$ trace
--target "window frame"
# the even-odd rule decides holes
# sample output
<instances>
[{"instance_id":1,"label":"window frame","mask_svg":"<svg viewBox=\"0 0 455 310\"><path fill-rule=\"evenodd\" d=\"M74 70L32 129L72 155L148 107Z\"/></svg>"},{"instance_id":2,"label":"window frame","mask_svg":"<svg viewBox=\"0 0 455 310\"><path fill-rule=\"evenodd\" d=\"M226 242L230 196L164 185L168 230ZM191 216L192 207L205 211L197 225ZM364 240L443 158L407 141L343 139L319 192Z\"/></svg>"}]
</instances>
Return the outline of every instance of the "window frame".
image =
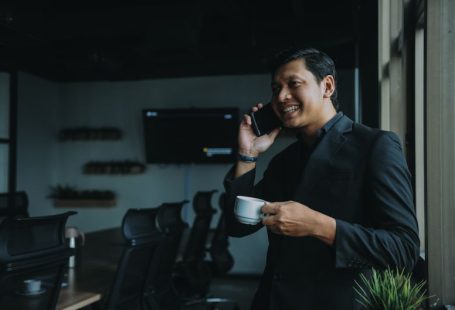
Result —
<instances>
[{"instance_id":1,"label":"window frame","mask_svg":"<svg viewBox=\"0 0 455 310\"><path fill-rule=\"evenodd\" d=\"M6 137L0 137L0 144L7 145L8 150L7 167L8 172L7 183L7 192L12 193L16 192L17 168L17 111L18 89L18 76L17 71L11 70L7 70L0 68L0 72L9 74L9 101L9 115L7 116L9 121L9 129Z\"/></svg>"}]
</instances>

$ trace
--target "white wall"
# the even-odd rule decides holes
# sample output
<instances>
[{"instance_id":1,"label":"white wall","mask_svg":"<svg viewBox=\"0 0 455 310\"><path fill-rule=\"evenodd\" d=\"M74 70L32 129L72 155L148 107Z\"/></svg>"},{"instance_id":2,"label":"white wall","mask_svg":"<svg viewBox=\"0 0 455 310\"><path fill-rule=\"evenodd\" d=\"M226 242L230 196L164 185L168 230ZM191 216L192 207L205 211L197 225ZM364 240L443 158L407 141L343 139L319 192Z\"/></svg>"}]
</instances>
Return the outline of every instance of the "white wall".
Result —
<instances>
[{"instance_id":1,"label":"white wall","mask_svg":"<svg viewBox=\"0 0 455 310\"><path fill-rule=\"evenodd\" d=\"M80 189L107 189L115 191L118 197L116 206L111 208L93 207L72 208L79 213L68 220L70 225L75 225L87 232L120 225L122 217L128 208L155 207L162 203L192 199L196 191L217 189L218 193L213 196L213 204L217 208L218 197L223 190L222 181L230 165L224 164L196 165L147 165L147 172L141 175L107 176L82 174L82 166L90 160L123 160L127 159L145 161L141 110L145 108L202 107L239 107L242 113L259 100L267 100L270 94L268 76L262 75L190 78L125 82L107 82L60 84L49 82L23 73L20 77L18 160L18 188L27 191L31 202L30 209L31 216L58 213L70 210L53 207L52 201L45 196L49 194L49 187L58 184L75 186ZM265 230L241 239L231 239L230 250L234 253L236 262L233 272L244 273L261 273L263 268L267 243ZM57 136L59 129L80 126L98 127L111 126L120 128L125 137L119 141L99 141L57 142ZM193 219L191 204L187 204L184 211L187 222L191 223ZM264 171L265 159L258 169Z\"/></svg>"},{"instance_id":2,"label":"white wall","mask_svg":"<svg viewBox=\"0 0 455 310\"><path fill-rule=\"evenodd\" d=\"M57 159L56 155L57 145L55 137L59 127L57 112L59 101L59 90L56 84L43 80L27 74L20 74L18 78L19 83L18 90L18 134L17 138L18 142L17 147L17 189L26 191L29 197L29 208L31 216L43 215L59 213L62 210L56 210L51 207L50 200L46 199L48 192L49 186L56 182L56 170Z\"/></svg>"}]
</instances>

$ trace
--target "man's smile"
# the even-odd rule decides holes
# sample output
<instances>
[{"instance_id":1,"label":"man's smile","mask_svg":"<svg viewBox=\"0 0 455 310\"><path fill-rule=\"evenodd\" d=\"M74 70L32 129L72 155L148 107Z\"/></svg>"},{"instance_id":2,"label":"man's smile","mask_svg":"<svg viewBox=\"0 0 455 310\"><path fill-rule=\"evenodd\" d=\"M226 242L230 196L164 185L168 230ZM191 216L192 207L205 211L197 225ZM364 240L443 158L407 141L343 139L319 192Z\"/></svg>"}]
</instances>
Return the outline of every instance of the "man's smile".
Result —
<instances>
[{"instance_id":1,"label":"man's smile","mask_svg":"<svg viewBox=\"0 0 455 310\"><path fill-rule=\"evenodd\" d=\"M300 106L296 105L294 105L286 107L281 110L282 114L285 114L294 112L300 109Z\"/></svg>"}]
</instances>

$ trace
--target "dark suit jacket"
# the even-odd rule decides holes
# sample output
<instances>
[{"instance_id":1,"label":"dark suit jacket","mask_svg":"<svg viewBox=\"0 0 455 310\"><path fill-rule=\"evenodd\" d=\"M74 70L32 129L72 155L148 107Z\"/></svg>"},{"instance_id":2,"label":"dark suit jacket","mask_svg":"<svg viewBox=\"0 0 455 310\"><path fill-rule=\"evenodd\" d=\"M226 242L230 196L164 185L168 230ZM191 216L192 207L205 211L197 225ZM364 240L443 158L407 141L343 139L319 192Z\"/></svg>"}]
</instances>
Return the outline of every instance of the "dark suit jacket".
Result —
<instances>
[{"instance_id":1,"label":"dark suit jacket","mask_svg":"<svg viewBox=\"0 0 455 310\"><path fill-rule=\"evenodd\" d=\"M265 270L253 303L252 309L355 309L359 306L355 299L353 287L359 273L374 267L379 268L394 266L411 270L419 255L419 243L417 223L414 210L412 188L409 174L398 137L393 133L370 128L353 122L343 115L325 135L311 155L302 176L299 158L302 153L302 141L297 141L273 158L259 184L254 186L255 170L233 180L231 171L226 178L225 183L228 199L227 223L230 236L240 237L253 233L261 228L262 224L252 226L239 223L232 212L236 195L246 195L260 197L271 202L294 200L336 219L336 240L332 247L313 237L291 237L278 235L268 231L269 245Z\"/></svg>"}]
</instances>

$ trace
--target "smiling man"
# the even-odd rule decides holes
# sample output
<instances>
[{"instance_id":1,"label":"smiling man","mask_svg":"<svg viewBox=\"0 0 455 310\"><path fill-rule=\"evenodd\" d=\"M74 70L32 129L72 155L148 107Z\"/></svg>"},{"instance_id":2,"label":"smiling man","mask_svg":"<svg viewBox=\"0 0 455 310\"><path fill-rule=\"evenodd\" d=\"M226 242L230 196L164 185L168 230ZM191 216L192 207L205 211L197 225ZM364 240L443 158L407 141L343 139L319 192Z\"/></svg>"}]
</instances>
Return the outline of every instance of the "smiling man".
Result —
<instances>
[{"instance_id":1,"label":"smiling man","mask_svg":"<svg viewBox=\"0 0 455 310\"><path fill-rule=\"evenodd\" d=\"M273 158L260 182L254 185L256 159L272 145L279 133L279 127L266 135L258 137L253 133L250 115L245 115L239 127L239 160L226 177L225 182L229 207L227 219L228 230L231 236L240 237L253 233L266 226L269 240L266 266L251 309L353 309L360 308L353 291L354 283L360 273L367 273L372 267L379 268L394 267L411 270L417 260L419 249L418 229L414 211L412 188L409 174L398 137L393 133L370 128L354 122L337 110L336 72L332 58L315 49L289 49L277 55L272 65L272 108L284 127L294 130L298 140ZM236 195L254 196L269 201L261 210L267 215L258 225L246 225L236 221L233 210ZM259 111L263 106L258 103L251 111Z\"/></svg>"}]
</instances>

